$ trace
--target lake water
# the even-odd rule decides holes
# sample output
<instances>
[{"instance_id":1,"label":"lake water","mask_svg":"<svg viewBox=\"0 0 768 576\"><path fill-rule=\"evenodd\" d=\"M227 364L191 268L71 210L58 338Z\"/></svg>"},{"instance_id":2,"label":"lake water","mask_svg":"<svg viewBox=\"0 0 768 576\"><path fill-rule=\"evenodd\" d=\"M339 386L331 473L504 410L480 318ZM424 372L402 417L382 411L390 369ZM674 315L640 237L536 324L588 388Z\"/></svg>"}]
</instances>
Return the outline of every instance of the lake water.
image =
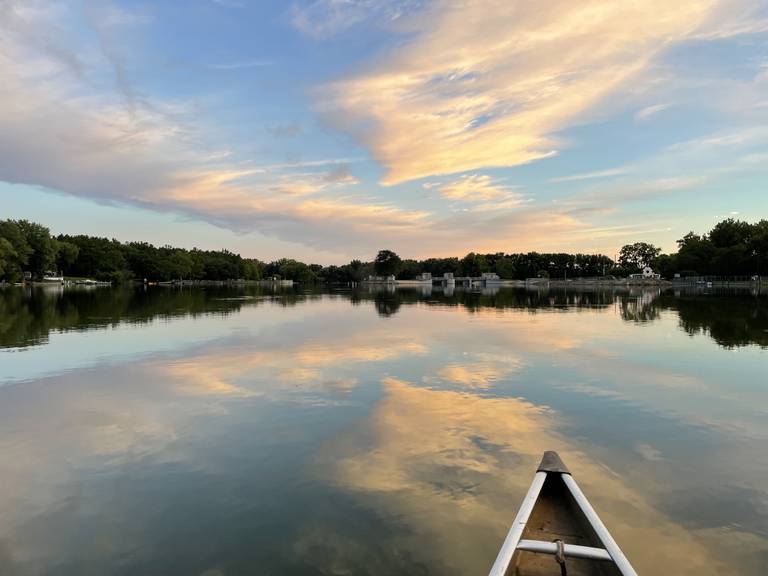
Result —
<instances>
[{"instance_id":1,"label":"lake water","mask_svg":"<svg viewBox=\"0 0 768 576\"><path fill-rule=\"evenodd\" d=\"M365 289L311 293L257 289L0 289L0 574L5 575L428 575L481 575L487 573L544 450L557 449L640 575L764 574L768 569L768 298L755 294L679 294L655 290L605 292L500 290L489 292Z\"/></svg>"}]
</instances>

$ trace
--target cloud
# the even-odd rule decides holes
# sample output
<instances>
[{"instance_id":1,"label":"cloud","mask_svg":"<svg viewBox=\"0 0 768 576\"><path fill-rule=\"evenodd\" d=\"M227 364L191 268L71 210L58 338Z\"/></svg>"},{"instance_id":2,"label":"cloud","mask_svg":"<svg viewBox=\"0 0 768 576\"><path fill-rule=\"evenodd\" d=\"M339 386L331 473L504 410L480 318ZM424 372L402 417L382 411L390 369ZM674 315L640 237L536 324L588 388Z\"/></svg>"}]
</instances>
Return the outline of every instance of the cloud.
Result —
<instances>
[{"instance_id":1,"label":"cloud","mask_svg":"<svg viewBox=\"0 0 768 576\"><path fill-rule=\"evenodd\" d=\"M255 390L236 383L251 382L254 374L293 388L300 387L306 389L320 388L338 392L349 392L359 381L357 377L339 377L340 371L365 366L367 370L375 370L373 364L410 356L424 356L428 348L410 337L393 336L384 325L377 325L365 329L340 327L339 341L331 344L301 341L288 346L272 347L261 349L251 344L239 347L223 346L167 364L158 364L160 374L171 376L177 384L173 388L184 395L246 397L263 394L265 390L260 386Z\"/></svg>"},{"instance_id":2,"label":"cloud","mask_svg":"<svg viewBox=\"0 0 768 576\"><path fill-rule=\"evenodd\" d=\"M340 165L324 175L322 178L322 182L326 184L345 185L358 184L359 182L350 172L348 167L345 165Z\"/></svg>"},{"instance_id":3,"label":"cloud","mask_svg":"<svg viewBox=\"0 0 768 576\"><path fill-rule=\"evenodd\" d=\"M557 201L557 205L559 209L574 216L592 213L609 213L618 211L619 206L645 201L656 198L661 198L675 194L693 191L710 180L711 175L707 173L692 175L683 175L653 178L624 179L587 190L566 198ZM612 230L616 232L623 230L623 235L627 235L639 233L640 227L632 225L628 227L622 226L603 227L603 231Z\"/></svg>"},{"instance_id":4,"label":"cloud","mask_svg":"<svg viewBox=\"0 0 768 576\"><path fill-rule=\"evenodd\" d=\"M619 167L615 168L576 174L549 179L547 182L552 183L560 183L605 178L622 175L628 172L628 167Z\"/></svg>"},{"instance_id":5,"label":"cloud","mask_svg":"<svg viewBox=\"0 0 768 576\"><path fill-rule=\"evenodd\" d=\"M297 196L303 196L315 194L336 186L344 186L358 184L359 182L350 172L346 165L340 165L325 173L316 173L290 174L283 176L277 183L270 185L270 190L283 194Z\"/></svg>"},{"instance_id":6,"label":"cloud","mask_svg":"<svg viewBox=\"0 0 768 576\"><path fill-rule=\"evenodd\" d=\"M253 59L255 60L249 60L211 64L207 67L217 70L237 70L258 67L274 66L274 62L270 61Z\"/></svg>"},{"instance_id":7,"label":"cloud","mask_svg":"<svg viewBox=\"0 0 768 576\"><path fill-rule=\"evenodd\" d=\"M6 113L0 116L0 181L29 184L106 203L126 203L153 210L182 214L238 232L255 232L333 252L340 259L370 255L385 241L396 250L409 256L450 255L469 249L495 251L499 250L564 248L581 232L595 227L552 207L517 206L516 195L475 202L470 213L441 216L427 210L404 207L371 196L370 191L360 189L348 167L361 159L346 157L309 158L277 164L235 162L231 153L204 147L199 136L206 131L191 106L155 99L147 107L140 98L132 114L127 110L121 92L93 94L77 77L70 65L16 36L0 35L0 75L5 80L0 94L0 106ZM59 39L44 19L31 28L49 31L59 44L67 45L66 38Z\"/></svg>"},{"instance_id":8,"label":"cloud","mask_svg":"<svg viewBox=\"0 0 768 576\"><path fill-rule=\"evenodd\" d=\"M207 135L221 128L201 116L196 100L181 101L155 97L131 85L127 30L148 20L145 15L96 3L89 13L33 0L4 4L0 22L0 180L36 186L105 203L128 204L202 220L239 233L255 232L333 253L335 259L368 257L384 243L409 257L454 255L468 251L566 250L577 244L586 251L612 251L615 239L628 237L640 227L590 222L588 217L613 211L621 203L647 198L650 181L653 196L684 188L680 166L696 168L695 158L721 157L717 149L740 151L739 169L761 170L759 143L766 141L759 127L712 136L723 144L702 141L682 150L666 150L657 167L662 175L644 182L622 181L614 190L600 189L557 203L535 202L501 180L478 172L476 166L514 163L550 156L560 144L552 135L622 82L606 82L617 70L642 69L637 56L667 37L677 40L680 21L705 9L699 4L674 8L661 26L649 26L645 6L636 7L638 32L630 34L611 6L565 5L562 22L556 16L558 4L516 7L513 19L507 5L468 12L464 5L449 7L439 16L415 3L404 3L398 21L418 32L357 76L331 85L324 92L327 115L371 147L375 156L390 168L389 183L423 174L466 172L464 177L432 178L422 185L453 202L433 209L421 197L411 203L406 187L385 199L375 187L361 184L349 168L367 157L295 156L281 163L242 157L248 150L206 144ZM368 20L378 13L378 2L336 2L339 11L364 9ZM585 180L622 175L616 169L562 177L558 181ZM296 136L301 127L289 123L271 130L276 137ZM256 61L240 61L229 66L256 65ZM566 51L566 58L552 56L552 51ZM595 44L599 34L612 41ZM631 167L639 175L646 164Z\"/></svg>"},{"instance_id":9,"label":"cloud","mask_svg":"<svg viewBox=\"0 0 768 576\"><path fill-rule=\"evenodd\" d=\"M297 123L291 123L287 124L279 124L268 128L268 131L276 138L291 138L300 134L302 130L302 126Z\"/></svg>"},{"instance_id":10,"label":"cloud","mask_svg":"<svg viewBox=\"0 0 768 576\"><path fill-rule=\"evenodd\" d=\"M133 116L136 112L138 96L134 87L127 74L124 52L120 40L120 33L122 29L145 21L138 13L126 11L109 1L87 0L85 4L85 15L96 32L99 45L103 55L110 64L114 74L116 87L122 95L129 113Z\"/></svg>"},{"instance_id":11,"label":"cloud","mask_svg":"<svg viewBox=\"0 0 768 576\"><path fill-rule=\"evenodd\" d=\"M439 188L439 193L443 198L467 202L474 202L478 201L499 199L508 195L508 190L501 186L497 185L491 177L486 175L472 174L465 175L456 180L444 185Z\"/></svg>"},{"instance_id":12,"label":"cloud","mask_svg":"<svg viewBox=\"0 0 768 576\"><path fill-rule=\"evenodd\" d=\"M502 360L471 362L466 364L454 363L448 364L438 372L438 379L469 388L483 389L492 387L497 381L509 374L521 368L523 362L511 357Z\"/></svg>"},{"instance_id":13,"label":"cloud","mask_svg":"<svg viewBox=\"0 0 768 576\"><path fill-rule=\"evenodd\" d=\"M315 0L302 5L295 4L292 9L291 16L292 25L303 34L319 39L324 39L334 36L362 23L390 23L396 21L420 8L423 0Z\"/></svg>"},{"instance_id":14,"label":"cloud","mask_svg":"<svg viewBox=\"0 0 768 576\"><path fill-rule=\"evenodd\" d=\"M641 109L635 113L634 118L638 122L646 120L652 116L668 108L673 104L668 102L649 106Z\"/></svg>"},{"instance_id":15,"label":"cloud","mask_svg":"<svg viewBox=\"0 0 768 576\"><path fill-rule=\"evenodd\" d=\"M406 528L396 546L405 554L412 551L428 565L449 566L457 573L474 573L496 552L489 542L501 542L515 513L515 503L522 499L543 450L559 451L615 536L640 573L690 573L714 575L728 569L698 533L680 525L656 504L656 491L663 485L633 481L641 467L623 467L617 472L585 453L580 445L567 437L567 422L549 408L519 398L483 396L465 392L426 389L391 376L382 380L383 395L360 426L330 442L317 459L318 474L346 490L367 506L384 510ZM626 523L628 514L636 521ZM651 547L655 554L645 553Z\"/></svg>"},{"instance_id":16,"label":"cloud","mask_svg":"<svg viewBox=\"0 0 768 576\"><path fill-rule=\"evenodd\" d=\"M735 34L740 28L732 25L735 20L750 22L744 1L704 0L672 4L658 0L639 3L628 0L607 3L597 0L574 2L559 0L532 3L485 0L469 3L438 3L429 16L417 20L418 33L390 54L368 64L363 72L327 85L320 93L320 109L330 123L359 140L388 171L382 182L390 185L417 178L495 167L515 166L551 156L565 145L556 133L585 119L585 114L649 69L649 65L666 48L698 36L728 29Z\"/></svg>"},{"instance_id":17,"label":"cloud","mask_svg":"<svg viewBox=\"0 0 768 576\"><path fill-rule=\"evenodd\" d=\"M182 213L240 232L255 232L332 249L374 250L381 234L417 232L429 213L418 210L407 210L351 192L337 193L341 187L348 191L356 181L346 166L355 158L333 158L260 166L233 163L219 151L207 150L197 136L205 129L184 106L156 99L149 105L119 87L116 94L90 92L88 85L78 79L68 59L55 57L17 32L19 19L24 21L24 29L47 30L56 45L67 45L70 40L49 21L45 9L32 10L27 3L21 18L11 6L12 17L2 16L0 24L0 72L3 82L0 98L0 181L38 186L107 203L128 203L154 210ZM101 22L111 25L130 18L99 11ZM328 173L312 172L330 165ZM114 65L108 62L103 72L108 72ZM126 98L134 102L126 106Z\"/></svg>"}]
</instances>

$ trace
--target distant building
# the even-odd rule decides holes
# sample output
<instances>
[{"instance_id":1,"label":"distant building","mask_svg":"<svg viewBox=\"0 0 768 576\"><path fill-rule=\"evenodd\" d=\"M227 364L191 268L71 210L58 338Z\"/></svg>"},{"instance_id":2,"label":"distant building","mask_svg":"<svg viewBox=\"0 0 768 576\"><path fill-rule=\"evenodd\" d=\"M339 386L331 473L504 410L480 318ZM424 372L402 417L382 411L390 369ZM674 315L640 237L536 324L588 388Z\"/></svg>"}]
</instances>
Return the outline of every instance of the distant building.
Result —
<instances>
[{"instance_id":1,"label":"distant building","mask_svg":"<svg viewBox=\"0 0 768 576\"><path fill-rule=\"evenodd\" d=\"M366 278L365 282L369 283L386 284L395 284L396 280L394 275L382 276L377 276L371 275Z\"/></svg>"},{"instance_id":2,"label":"distant building","mask_svg":"<svg viewBox=\"0 0 768 576\"><path fill-rule=\"evenodd\" d=\"M482 273L481 279L486 285L491 284L500 283L501 281L500 277L495 273Z\"/></svg>"},{"instance_id":3,"label":"distant building","mask_svg":"<svg viewBox=\"0 0 768 576\"><path fill-rule=\"evenodd\" d=\"M650 266L646 266L641 273L632 274L628 277L631 279L640 280L661 280L661 275L654 272Z\"/></svg>"},{"instance_id":4,"label":"distant building","mask_svg":"<svg viewBox=\"0 0 768 576\"><path fill-rule=\"evenodd\" d=\"M430 284L432 281L432 277L431 273L427 272L423 272L423 273L417 275L416 278L417 281L420 281L425 283L429 282Z\"/></svg>"}]
</instances>

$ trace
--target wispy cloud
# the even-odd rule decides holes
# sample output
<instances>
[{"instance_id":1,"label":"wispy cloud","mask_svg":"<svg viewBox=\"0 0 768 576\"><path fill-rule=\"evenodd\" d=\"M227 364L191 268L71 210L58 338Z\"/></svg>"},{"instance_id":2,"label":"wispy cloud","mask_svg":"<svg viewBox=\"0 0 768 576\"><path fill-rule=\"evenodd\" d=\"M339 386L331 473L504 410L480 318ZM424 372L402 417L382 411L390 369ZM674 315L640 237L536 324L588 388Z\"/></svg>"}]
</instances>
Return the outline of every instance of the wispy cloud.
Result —
<instances>
[{"instance_id":1,"label":"wispy cloud","mask_svg":"<svg viewBox=\"0 0 768 576\"><path fill-rule=\"evenodd\" d=\"M669 108L672 104L668 102L666 103L662 103L649 106L641 109L635 113L634 117L636 121L643 121L660 112Z\"/></svg>"},{"instance_id":2,"label":"wispy cloud","mask_svg":"<svg viewBox=\"0 0 768 576\"><path fill-rule=\"evenodd\" d=\"M389 56L366 67L366 71L327 86L320 105L329 122L360 140L388 170L383 183L391 184L434 175L470 171L486 167L514 166L548 157L564 146L556 133L582 120L584 113L649 69L649 65L665 48L700 35L728 29L731 34L747 28L732 26L737 14L739 22L748 22L742 0L716 0L676 3L655 0L639 3L627 0L606 3L598 0L516 3L505 0L480 0L470 3L440 4L428 18L419 19L420 33Z\"/></svg>"},{"instance_id":3,"label":"wispy cloud","mask_svg":"<svg viewBox=\"0 0 768 576\"><path fill-rule=\"evenodd\" d=\"M661 198L675 194L692 191L708 182L710 174L698 174L685 176L681 175L667 177L649 178L648 177L623 181L591 189L557 201L558 209L568 214L574 215L601 214L614 213L618 211L619 207L656 198Z\"/></svg>"},{"instance_id":4,"label":"wispy cloud","mask_svg":"<svg viewBox=\"0 0 768 576\"><path fill-rule=\"evenodd\" d=\"M394 22L411 13L421 8L424 0L315 0L304 4L295 4L292 8L292 23L295 28L304 34L320 39L328 38L343 32L363 22L370 23Z\"/></svg>"},{"instance_id":5,"label":"wispy cloud","mask_svg":"<svg viewBox=\"0 0 768 576\"><path fill-rule=\"evenodd\" d=\"M261 168L268 170L299 169L316 167L345 165L358 162L362 159L356 158L345 158L331 158L311 160L300 160L293 162L289 162L266 165Z\"/></svg>"},{"instance_id":6,"label":"wispy cloud","mask_svg":"<svg viewBox=\"0 0 768 576\"><path fill-rule=\"evenodd\" d=\"M560 183L605 178L626 174L630 169L627 167L617 167L617 168L588 172L553 178L546 181L550 183Z\"/></svg>"},{"instance_id":7,"label":"wispy cloud","mask_svg":"<svg viewBox=\"0 0 768 576\"><path fill-rule=\"evenodd\" d=\"M228 8L242 8L246 6L245 0L210 0L214 3Z\"/></svg>"},{"instance_id":8,"label":"wispy cloud","mask_svg":"<svg viewBox=\"0 0 768 576\"><path fill-rule=\"evenodd\" d=\"M215 70L236 70L260 67L265 67L275 65L272 61L253 59L255 60L249 60L211 64L208 67Z\"/></svg>"},{"instance_id":9,"label":"wispy cloud","mask_svg":"<svg viewBox=\"0 0 768 576\"><path fill-rule=\"evenodd\" d=\"M89 0L85 1L85 14L96 32L101 50L103 55L110 64L114 73L116 87L123 97L128 111L131 116L135 115L139 97L128 75L125 54L120 39L120 34L124 28L146 21L146 16L139 13L125 10L108 0L104 1Z\"/></svg>"},{"instance_id":10,"label":"wispy cloud","mask_svg":"<svg viewBox=\"0 0 768 576\"><path fill-rule=\"evenodd\" d=\"M0 181L35 185L103 202L128 203L156 210L187 214L239 232L256 231L276 237L338 250L350 246L365 246L370 251L382 236L397 232L408 234L418 231L429 212L405 209L349 191L357 181L347 167L355 158L324 158L261 166L237 164L219 149L209 150L195 138L189 138L189 128L175 121L176 115L161 113L165 105L160 99L128 111L119 97L88 93L77 78L61 72L69 67L26 41L24 37L0 34L0 75L3 79L0 107L8 113L0 115ZM40 30L51 24L40 16L35 23Z\"/></svg>"},{"instance_id":11,"label":"wispy cloud","mask_svg":"<svg viewBox=\"0 0 768 576\"><path fill-rule=\"evenodd\" d=\"M354 185L360 183L350 172L347 166L340 165L335 168L325 173L311 173L297 174L293 173L282 176L276 183L270 185L269 189L272 191L293 196L306 196L316 194L333 187Z\"/></svg>"},{"instance_id":12,"label":"wispy cloud","mask_svg":"<svg viewBox=\"0 0 768 576\"><path fill-rule=\"evenodd\" d=\"M291 138L300 134L302 130L302 126L297 123L290 123L286 124L279 124L266 128L275 138Z\"/></svg>"},{"instance_id":13,"label":"wispy cloud","mask_svg":"<svg viewBox=\"0 0 768 576\"><path fill-rule=\"evenodd\" d=\"M0 181L29 184L106 203L121 203L177 213L240 232L255 232L340 255L369 256L384 243L407 256L453 255L468 251L602 249L658 224L650 221L637 226L600 218L639 201L695 189L723 167L722 153L727 150L733 169L762 170L767 134L761 125L719 133L668 148L650 163L563 176L551 182L585 181L588 189L555 204L505 183L512 180L479 172L481 166L511 165L552 155L563 143L555 136L560 129L583 118L581 112L615 91L645 66L656 45L676 42L690 31L704 29L708 3L673 8L659 27L642 5L619 3L638 30L623 21L612 4L545 3L542 8L521 4L512 17L508 3L477 2L485 10L469 10L466 4L449 5L440 16L407 19L420 33L353 79L336 83L325 93L328 116L359 139L389 168L388 183L429 175L464 172L465 176L433 177L423 184L427 195L410 185L387 193L357 179L372 172L364 154L319 155L318 149L299 148L299 141L269 142L284 147L284 162L256 155L260 148L213 136L216 120L200 116L195 100L169 101L131 86L120 88L114 62L104 55L99 36L80 12L63 14L43 1L12 2L0 18ZM110 37L128 83L133 69L120 31L143 19L123 10L99 12L100 24ZM276 125L273 136L297 135L298 125ZM228 66L261 65L244 59ZM619 175L616 182L591 182ZM255 132L265 133L263 120Z\"/></svg>"},{"instance_id":14,"label":"wispy cloud","mask_svg":"<svg viewBox=\"0 0 768 576\"><path fill-rule=\"evenodd\" d=\"M469 174L442 186L438 190L440 194L443 198L465 202L473 202L498 199L505 197L509 194L509 189L495 182L489 175Z\"/></svg>"}]
</instances>

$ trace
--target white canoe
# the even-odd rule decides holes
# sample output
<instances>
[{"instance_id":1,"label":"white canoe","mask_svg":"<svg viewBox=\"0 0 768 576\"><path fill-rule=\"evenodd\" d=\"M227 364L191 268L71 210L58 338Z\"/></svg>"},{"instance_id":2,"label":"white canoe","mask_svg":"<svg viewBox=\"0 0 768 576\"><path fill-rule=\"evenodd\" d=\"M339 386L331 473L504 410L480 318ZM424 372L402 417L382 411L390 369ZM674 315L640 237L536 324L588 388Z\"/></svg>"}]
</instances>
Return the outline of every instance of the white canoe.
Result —
<instances>
[{"instance_id":1,"label":"white canoe","mask_svg":"<svg viewBox=\"0 0 768 576\"><path fill-rule=\"evenodd\" d=\"M490 576L638 576L635 571L596 513L556 452L547 451L544 455L532 483L490 572Z\"/></svg>"}]
</instances>

